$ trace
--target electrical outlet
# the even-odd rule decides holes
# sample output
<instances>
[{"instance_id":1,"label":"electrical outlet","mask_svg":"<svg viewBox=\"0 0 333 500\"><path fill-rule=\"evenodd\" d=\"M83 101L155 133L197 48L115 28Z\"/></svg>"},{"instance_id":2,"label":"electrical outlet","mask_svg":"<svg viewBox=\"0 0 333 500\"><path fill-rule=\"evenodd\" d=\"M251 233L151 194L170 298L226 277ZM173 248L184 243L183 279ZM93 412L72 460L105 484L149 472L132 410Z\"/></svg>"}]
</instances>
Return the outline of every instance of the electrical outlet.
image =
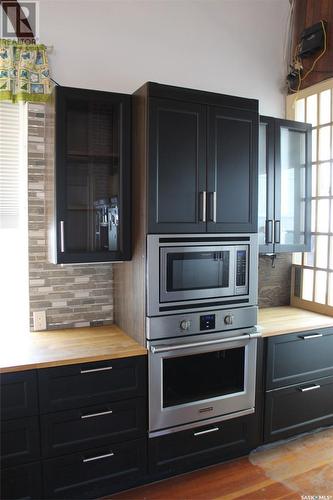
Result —
<instances>
[{"instance_id":1,"label":"electrical outlet","mask_svg":"<svg viewBox=\"0 0 333 500\"><path fill-rule=\"evenodd\" d=\"M33 323L34 331L37 331L46 330L46 312L44 311L37 311L33 312Z\"/></svg>"}]
</instances>

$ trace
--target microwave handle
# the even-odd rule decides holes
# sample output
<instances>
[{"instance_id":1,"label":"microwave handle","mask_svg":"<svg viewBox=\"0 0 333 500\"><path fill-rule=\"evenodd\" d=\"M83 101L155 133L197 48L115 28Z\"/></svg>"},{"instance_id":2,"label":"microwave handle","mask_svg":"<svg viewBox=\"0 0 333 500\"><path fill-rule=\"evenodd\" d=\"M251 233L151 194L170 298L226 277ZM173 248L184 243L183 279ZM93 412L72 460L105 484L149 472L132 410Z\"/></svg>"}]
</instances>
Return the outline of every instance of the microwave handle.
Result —
<instances>
[{"instance_id":1,"label":"microwave handle","mask_svg":"<svg viewBox=\"0 0 333 500\"><path fill-rule=\"evenodd\" d=\"M207 341L190 343L188 344L180 344L171 346L163 345L159 347L151 346L150 350L153 354L157 353L168 352L191 348L207 346L232 342L243 340L247 340L255 338L261 337L261 332L247 334L235 337L230 337L222 339Z\"/></svg>"}]
</instances>

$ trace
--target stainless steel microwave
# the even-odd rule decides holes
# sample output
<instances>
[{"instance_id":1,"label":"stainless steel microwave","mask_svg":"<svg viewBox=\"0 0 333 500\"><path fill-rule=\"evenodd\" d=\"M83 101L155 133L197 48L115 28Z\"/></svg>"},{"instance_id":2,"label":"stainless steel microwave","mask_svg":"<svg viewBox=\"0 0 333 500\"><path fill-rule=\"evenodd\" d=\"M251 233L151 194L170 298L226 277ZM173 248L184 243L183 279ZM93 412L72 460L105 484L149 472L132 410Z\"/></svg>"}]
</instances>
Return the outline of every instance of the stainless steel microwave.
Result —
<instances>
[{"instance_id":1,"label":"stainless steel microwave","mask_svg":"<svg viewBox=\"0 0 333 500\"><path fill-rule=\"evenodd\" d=\"M258 264L258 246L257 234L231 234L181 235L147 235L147 316L155 316L187 311L194 311L219 307L239 307L257 304Z\"/></svg>"}]
</instances>

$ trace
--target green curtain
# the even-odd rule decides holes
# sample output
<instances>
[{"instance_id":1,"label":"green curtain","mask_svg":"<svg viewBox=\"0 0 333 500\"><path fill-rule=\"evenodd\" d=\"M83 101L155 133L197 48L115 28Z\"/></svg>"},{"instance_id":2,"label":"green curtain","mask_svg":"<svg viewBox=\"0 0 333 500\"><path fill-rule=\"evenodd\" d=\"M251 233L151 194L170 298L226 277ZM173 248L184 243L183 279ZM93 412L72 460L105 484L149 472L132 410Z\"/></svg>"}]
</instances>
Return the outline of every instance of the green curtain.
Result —
<instances>
[{"instance_id":1,"label":"green curtain","mask_svg":"<svg viewBox=\"0 0 333 500\"><path fill-rule=\"evenodd\" d=\"M0 100L9 100L13 102L21 101L38 102L43 102L47 101L51 92L51 86L46 49L46 45L26 44L15 41L11 41L4 39L0 39Z\"/></svg>"}]
</instances>

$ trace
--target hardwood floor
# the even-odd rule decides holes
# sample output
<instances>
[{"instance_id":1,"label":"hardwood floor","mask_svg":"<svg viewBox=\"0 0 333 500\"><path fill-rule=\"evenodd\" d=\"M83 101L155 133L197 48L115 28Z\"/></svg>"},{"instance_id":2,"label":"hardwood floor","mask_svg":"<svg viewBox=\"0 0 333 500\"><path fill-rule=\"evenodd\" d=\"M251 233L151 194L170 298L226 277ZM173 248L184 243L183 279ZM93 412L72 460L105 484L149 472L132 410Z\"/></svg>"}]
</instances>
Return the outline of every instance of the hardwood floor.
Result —
<instances>
[{"instance_id":1,"label":"hardwood floor","mask_svg":"<svg viewBox=\"0 0 333 500\"><path fill-rule=\"evenodd\" d=\"M325 497L325 500L333 500L333 428L281 443L273 447L264 447L246 457L179 476L117 494L111 498L121 500L165 500L169 499L190 500L262 500L293 499L301 500L302 495L315 498Z\"/></svg>"}]
</instances>

